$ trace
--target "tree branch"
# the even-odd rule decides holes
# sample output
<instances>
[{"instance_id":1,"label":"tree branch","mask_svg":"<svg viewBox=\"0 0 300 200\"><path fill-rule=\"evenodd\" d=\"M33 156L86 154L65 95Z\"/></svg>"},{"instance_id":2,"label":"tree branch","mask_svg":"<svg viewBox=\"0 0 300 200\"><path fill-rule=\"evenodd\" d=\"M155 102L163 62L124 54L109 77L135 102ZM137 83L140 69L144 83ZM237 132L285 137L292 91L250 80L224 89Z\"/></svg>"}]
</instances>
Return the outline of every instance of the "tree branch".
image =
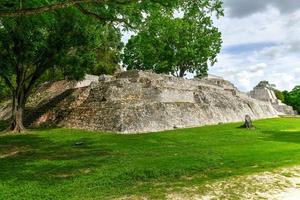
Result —
<instances>
[{"instance_id":1,"label":"tree branch","mask_svg":"<svg viewBox=\"0 0 300 200\"><path fill-rule=\"evenodd\" d=\"M73 5L81 12L85 15L91 16L92 17L103 22L109 21L107 20L109 19L102 16L98 15L95 13L91 12L84 8L80 5L78 4Z\"/></svg>"},{"instance_id":2,"label":"tree branch","mask_svg":"<svg viewBox=\"0 0 300 200\"><path fill-rule=\"evenodd\" d=\"M129 24L126 20L119 18L109 17L101 16L86 9L80 5L78 4L75 5L75 6L79 11L85 15L90 16L94 18L103 22L116 22L123 23L128 26L128 27L133 28L130 23Z\"/></svg>"},{"instance_id":3,"label":"tree branch","mask_svg":"<svg viewBox=\"0 0 300 200\"><path fill-rule=\"evenodd\" d=\"M37 65L35 71L26 78L27 80L28 82L29 80L27 87L25 87L25 93L24 91L25 97L28 97L33 87L36 82L42 75L45 71L51 67L52 67L52 63L51 63L55 54L56 53L52 53L52 55L48 55L47 58L43 59L43 62Z\"/></svg>"},{"instance_id":4,"label":"tree branch","mask_svg":"<svg viewBox=\"0 0 300 200\"><path fill-rule=\"evenodd\" d=\"M24 15L34 15L52 11L66 8L71 7L77 5L91 3L107 3L107 1L105 0L69 0L65 2L56 3L33 8L24 8L12 10L0 10L0 17L16 17ZM127 4L136 3L139 1L137 0L115 0L111 2L117 4Z\"/></svg>"},{"instance_id":5,"label":"tree branch","mask_svg":"<svg viewBox=\"0 0 300 200\"><path fill-rule=\"evenodd\" d=\"M60 3L50 4L52 5L46 5L34 8L26 8L15 10L6 11L4 10L0 10L0 17L15 17L25 15L32 15L39 14L47 12L56 10L61 9L67 8L78 4L85 3L91 3L104 2L101 0L76 0L72 1L68 1Z\"/></svg>"}]
</instances>

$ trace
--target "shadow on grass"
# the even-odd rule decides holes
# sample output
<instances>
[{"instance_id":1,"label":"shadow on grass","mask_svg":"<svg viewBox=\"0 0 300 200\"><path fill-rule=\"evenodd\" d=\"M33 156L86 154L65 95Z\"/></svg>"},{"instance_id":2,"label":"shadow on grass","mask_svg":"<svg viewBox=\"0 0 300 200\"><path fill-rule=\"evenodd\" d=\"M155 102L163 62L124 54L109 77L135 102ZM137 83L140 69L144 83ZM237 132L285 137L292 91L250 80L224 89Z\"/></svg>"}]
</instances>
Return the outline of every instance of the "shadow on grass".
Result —
<instances>
[{"instance_id":1,"label":"shadow on grass","mask_svg":"<svg viewBox=\"0 0 300 200\"><path fill-rule=\"evenodd\" d=\"M109 157L113 156L113 152L105 147L93 144L91 140L84 138L77 140L66 140L59 142L54 142L37 135L26 134L24 135L7 135L0 137L0 180L4 181L5 180L32 181L39 181L42 183L54 181L63 178L69 178L90 173L92 168L100 168L110 160Z\"/></svg>"},{"instance_id":2,"label":"shadow on grass","mask_svg":"<svg viewBox=\"0 0 300 200\"><path fill-rule=\"evenodd\" d=\"M262 133L270 135L265 139L269 141L283 142L294 143L299 144L300 142L300 131L265 131Z\"/></svg>"}]
</instances>

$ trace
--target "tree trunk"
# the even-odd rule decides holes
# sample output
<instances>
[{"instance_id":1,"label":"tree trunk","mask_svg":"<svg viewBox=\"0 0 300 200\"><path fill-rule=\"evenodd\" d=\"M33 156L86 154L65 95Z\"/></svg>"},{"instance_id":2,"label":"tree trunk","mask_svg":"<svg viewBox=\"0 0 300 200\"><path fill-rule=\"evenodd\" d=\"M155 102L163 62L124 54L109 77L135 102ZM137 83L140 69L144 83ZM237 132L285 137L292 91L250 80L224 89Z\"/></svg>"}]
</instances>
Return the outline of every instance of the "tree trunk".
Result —
<instances>
[{"instance_id":1,"label":"tree trunk","mask_svg":"<svg viewBox=\"0 0 300 200\"><path fill-rule=\"evenodd\" d=\"M181 69L180 69L179 73L179 77L184 77L185 73L185 70Z\"/></svg>"},{"instance_id":2,"label":"tree trunk","mask_svg":"<svg viewBox=\"0 0 300 200\"><path fill-rule=\"evenodd\" d=\"M11 131L13 132L20 133L26 130L25 129L25 128L23 124L23 108L20 108L20 107L13 111L13 113L11 125Z\"/></svg>"},{"instance_id":3,"label":"tree trunk","mask_svg":"<svg viewBox=\"0 0 300 200\"><path fill-rule=\"evenodd\" d=\"M23 114L25 105L23 95L21 94L17 94L13 99L12 112L12 116L10 129L11 131L16 133L20 133L25 131L25 128L23 124Z\"/></svg>"}]
</instances>

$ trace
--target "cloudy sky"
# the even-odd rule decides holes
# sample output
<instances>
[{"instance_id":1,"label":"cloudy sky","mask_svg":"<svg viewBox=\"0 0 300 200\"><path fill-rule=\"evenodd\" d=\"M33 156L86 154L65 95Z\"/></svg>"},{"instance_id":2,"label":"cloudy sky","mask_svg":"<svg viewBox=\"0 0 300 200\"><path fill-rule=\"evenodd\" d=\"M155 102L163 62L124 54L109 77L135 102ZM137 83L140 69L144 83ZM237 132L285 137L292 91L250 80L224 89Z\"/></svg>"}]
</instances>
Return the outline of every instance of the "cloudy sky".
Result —
<instances>
[{"instance_id":1,"label":"cloudy sky","mask_svg":"<svg viewBox=\"0 0 300 200\"><path fill-rule=\"evenodd\" d=\"M223 41L223 48L221 53L218 57L218 63L211 68L208 73L221 76L235 84L241 91L249 91L262 80L266 80L276 85L278 89L285 90L290 90L296 85L300 85L300 0L224 0L225 16L215 21L215 25L219 28L222 33ZM125 42L128 40L129 34L126 34L123 39Z\"/></svg>"},{"instance_id":2,"label":"cloudy sky","mask_svg":"<svg viewBox=\"0 0 300 200\"><path fill-rule=\"evenodd\" d=\"M218 58L218 63L209 70L211 74L219 75L232 82L240 89L244 91L248 91L256 85L261 80L267 80L275 85L282 90L291 90L296 84L300 85L300 0L224 0L224 4L226 16L216 21L216 25L221 31L223 35L223 49Z\"/></svg>"}]
</instances>

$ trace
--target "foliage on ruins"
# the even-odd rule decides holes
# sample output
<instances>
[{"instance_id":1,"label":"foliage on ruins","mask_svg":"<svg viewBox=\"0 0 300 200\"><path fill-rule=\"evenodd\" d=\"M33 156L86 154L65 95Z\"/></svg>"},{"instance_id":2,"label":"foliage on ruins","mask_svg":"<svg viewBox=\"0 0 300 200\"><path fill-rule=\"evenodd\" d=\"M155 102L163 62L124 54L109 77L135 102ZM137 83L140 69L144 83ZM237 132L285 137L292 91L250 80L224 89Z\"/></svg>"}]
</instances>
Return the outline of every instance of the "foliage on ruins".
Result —
<instances>
[{"instance_id":1,"label":"foliage on ruins","mask_svg":"<svg viewBox=\"0 0 300 200\"><path fill-rule=\"evenodd\" d=\"M291 106L299 113L300 113L300 86L296 86L293 90L289 92L287 91L285 91L283 92L284 98L285 101L283 102Z\"/></svg>"},{"instance_id":2,"label":"foliage on ruins","mask_svg":"<svg viewBox=\"0 0 300 200\"><path fill-rule=\"evenodd\" d=\"M274 88L274 92L277 98L278 99L282 102L285 102L285 96L283 92L279 90L275 89Z\"/></svg>"}]
</instances>

